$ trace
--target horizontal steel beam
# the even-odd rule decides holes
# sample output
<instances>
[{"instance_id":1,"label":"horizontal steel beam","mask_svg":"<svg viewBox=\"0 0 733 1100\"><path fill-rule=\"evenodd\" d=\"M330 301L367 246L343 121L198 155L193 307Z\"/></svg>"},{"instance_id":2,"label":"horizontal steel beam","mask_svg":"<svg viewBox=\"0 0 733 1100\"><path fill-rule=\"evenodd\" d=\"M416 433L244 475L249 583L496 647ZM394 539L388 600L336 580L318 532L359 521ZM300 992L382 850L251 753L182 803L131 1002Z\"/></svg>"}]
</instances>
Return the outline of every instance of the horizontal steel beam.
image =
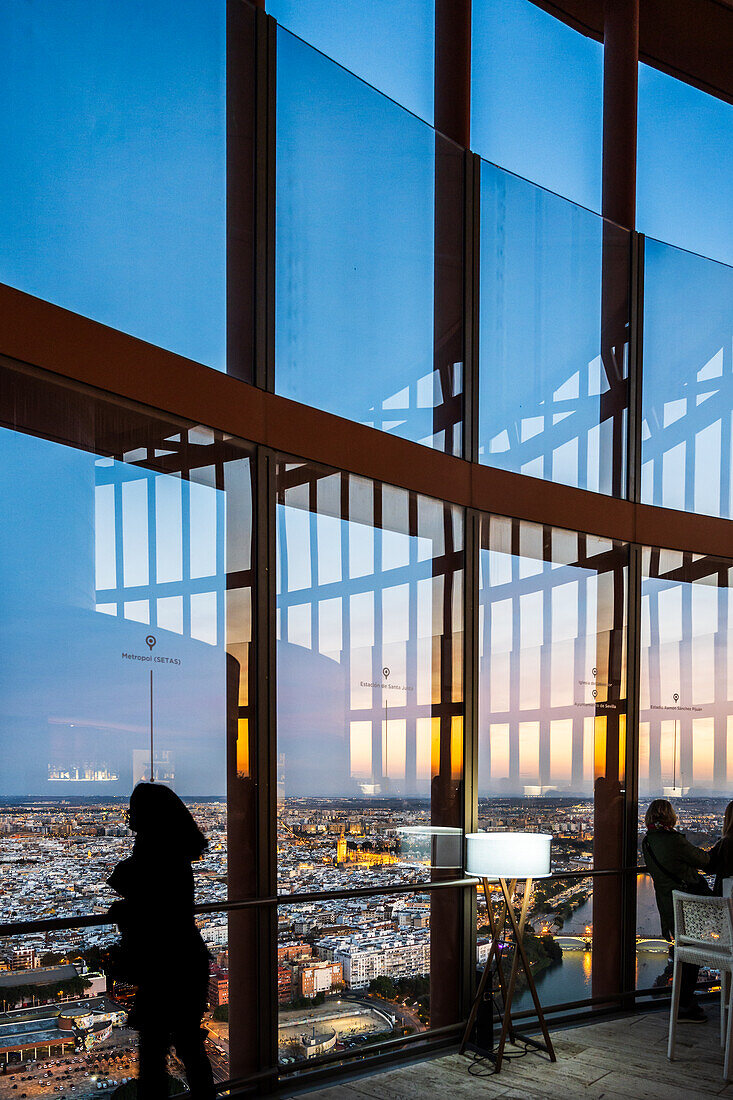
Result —
<instances>
[{"instance_id":1,"label":"horizontal steel beam","mask_svg":"<svg viewBox=\"0 0 733 1100\"><path fill-rule=\"evenodd\" d=\"M728 557L733 546L733 521L634 503L468 462L261 390L207 367L9 287L0 284L0 354L158 410L202 424L298 458L398 486L464 507L646 545Z\"/></svg>"}]
</instances>

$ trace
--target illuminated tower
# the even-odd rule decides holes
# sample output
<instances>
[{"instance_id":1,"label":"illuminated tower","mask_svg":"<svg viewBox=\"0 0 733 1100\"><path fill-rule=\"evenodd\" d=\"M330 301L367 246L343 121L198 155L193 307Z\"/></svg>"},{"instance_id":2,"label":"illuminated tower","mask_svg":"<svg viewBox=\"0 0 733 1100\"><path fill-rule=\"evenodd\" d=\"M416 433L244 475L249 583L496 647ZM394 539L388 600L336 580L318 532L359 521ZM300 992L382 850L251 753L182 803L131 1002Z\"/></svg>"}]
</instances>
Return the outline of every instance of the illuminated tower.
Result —
<instances>
[{"instance_id":1,"label":"illuminated tower","mask_svg":"<svg viewBox=\"0 0 733 1100\"><path fill-rule=\"evenodd\" d=\"M340 864L346 862L347 844L345 834L342 828L342 830L338 837L337 841L336 864Z\"/></svg>"}]
</instances>

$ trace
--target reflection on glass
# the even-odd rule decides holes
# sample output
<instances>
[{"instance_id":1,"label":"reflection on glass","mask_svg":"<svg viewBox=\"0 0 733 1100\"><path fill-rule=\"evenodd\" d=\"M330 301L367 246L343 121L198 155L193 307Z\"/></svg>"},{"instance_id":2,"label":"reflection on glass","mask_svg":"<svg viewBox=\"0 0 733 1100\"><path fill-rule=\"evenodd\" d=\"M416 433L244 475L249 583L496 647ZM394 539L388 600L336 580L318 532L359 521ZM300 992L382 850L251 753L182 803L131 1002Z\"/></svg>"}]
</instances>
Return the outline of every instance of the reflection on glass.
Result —
<instances>
[{"instance_id":1,"label":"reflection on glass","mask_svg":"<svg viewBox=\"0 0 733 1100\"><path fill-rule=\"evenodd\" d=\"M637 167L637 228L641 232L728 263L733 263L733 221L731 214L733 167L733 106L722 98L704 92L651 66L639 63Z\"/></svg>"},{"instance_id":2,"label":"reflection on glass","mask_svg":"<svg viewBox=\"0 0 733 1100\"><path fill-rule=\"evenodd\" d=\"M31 0L1 7L0 35L7 46L2 79L4 109L0 128L6 168L0 180L0 281L221 370L225 369L226 120L225 103L225 4L216 0L190 0L183 11L170 0L144 4L105 4L103 19L90 19L86 0Z\"/></svg>"},{"instance_id":3,"label":"reflection on glass","mask_svg":"<svg viewBox=\"0 0 733 1100\"><path fill-rule=\"evenodd\" d=\"M731 698L731 656L733 652L731 587L733 563L727 559L645 547L642 558L641 655L639 747L639 837L644 835L643 816L652 797L669 798L678 814L679 827L694 845L708 850L721 836L724 810L733 795L733 702ZM637 985L641 988L671 984L671 968L666 966L651 880L644 875L639 879L637 927L640 938L654 941L644 947L651 957L638 962ZM717 977L701 972L700 981L709 986Z\"/></svg>"},{"instance_id":4,"label":"reflection on glass","mask_svg":"<svg viewBox=\"0 0 733 1100\"><path fill-rule=\"evenodd\" d=\"M643 554L639 780L641 797L681 799L685 814L693 813L696 831L712 835L718 828L733 777L733 707L729 689L731 642L731 562L724 559L646 548Z\"/></svg>"},{"instance_id":5,"label":"reflection on glass","mask_svg":"<svg viewBox=\"0 0 733 1100\"><path fill-rule=\"evenodd\" d=\"M459 509L408 492L349 475L283 462L278 470L278 795L279 887L284 892L360 886L387 886L391 881L425 877L425 866L404 861L397 825L458 825L458 787L462 773L462 593L463 571L462 524Z\"/></svg>"},{"instance_id":6,"label":"reflection on glass","mask_svg":"<svg viewBox=\"0 0 733 1100\"><path fill-rule=\"evenodd\" d=\"M462 152L423 123L282 29L278 30L277 163L276 387L279 394L450 453L460 453L462 402L461 294L451 296L450 307L436 282L436 240L440 239L441 280L459 280L463 244L460 223L449 215L460 206L462 191Z\"/></svg>"},{"instance_id":7,"label":"reflection on glass","mask_svg":"<svg viewBox=\"0 0 733 1100\"><path fill-rule=\"evenodd\" d=\"M622 787L625 770L626 701L625 606L627 549L624 545L586 535L493 516L481 518L479 635L479 826L484 829L551 832L553 871L620 868ZM587 942L605 945L594 957L593 996L608 993L617 983L621 959L606 944L619 941L620 885L610 879L554 879L536 884L534 904L541 927L559 943L590 928Z\"/></svg>"},{"instance_id":8,"label":"reflection on glass","mask_svg":"<svg viewBox=\"0 0 733 1100\"><path fill-rule=\"evenodd\" d=\"M642 466L641 500L645 503L728 518L733 517L733 482L731 478L731 419L733 412L730 347L733 336L733 269L652 240L645 241Z\"/></svg>"},{"instance_id":9,"label":"reflection on glass","mask_svg":"<svg viewBox=\"0 0 733 1100\"><path fill-rule=\"evenodd\" d=\"M480 566L479 791L482 826L491 829L538 829L553 833L552 859L555 871L580 868L593 865L593 796L595 781L606 772L608 727L615 724L622 732L625 724L625 654L623 649L625 548L602 539L493 516L483 518ZM624 768L620 757L615 774Z\"/></svg>"},{"instance_id":10,"label":"reflection on glass","mask_svg":"<svg viewBox=\"0 0 733 1100\"><path fill-rule=\"evenodd\" d=\"M250 636L251 502L249 458L244 450L205 429L181 427L100 401L76 419L69 390L3 368L2 392L23 394L20 430L0 431L1 492L11 521L0 536L2 637L0 729L0 827L11 862L0 880L0 921L86 915L103 912L113 898L105 883L114 865L128 854L133 839L127 827L126 804L134 784L149 779L171 785L189 806L211 844L195 870L198 901L227 897L227 797L239 813L248 796L248 660ZM45 440L39 432L46 420L45 401L50 409L65 409L55 434L70 444ZM229 866L231 894L252 892L246 877ZM87 437L89 423L96 424L95 452L80 447L77 433ZM239 852L249 860L253 842L240 823ZM239 708L227 708L227 691L239 693ZM26 888L30 860L34 888Z\"/></svg>"},{"instance_id":11,"label":"reflection on glass","mask_svg":"<svg viewBox=\"0 0 733 1100\"><path fill-rule=\"evenodd\" d=\"M386 895L375 897L313 903L280 907L278 915L278 1056L282 1067L325 1055L333 1056L378 1042L424 1031L430 1026L431 1012L430 952L431 928L431 906L428 894Z\"/></svg>"},{"instance_id":12,"label":"reflection on glass","mask_svg":"<svg viewBox=\"0 0 733 1100\"><path fill-rule=\"evenodd\" d=\"M669 944L661 935L660 919L651 875L638 875L637 884L637 932L636 955L636 988L640 990L650 990L655 991L652 995L660 996L671 992L672 975L672 961ZM644 834L643 815L648 804L640 814L640 839ZM684 829L686 822L681 822L679 827Z\"/></svg>"},{"instance_id":13,"label":"reflection on glass","mask_svg":"<svg viewBox=\"0 0 733 1100\"><path fill-rule=\"evenodd\" d=\"M473 148L483 157L593 210L600 210L601 188L603 45L573 29L528 0L472 0L472 54L471 123Z\"/></svg>"},{"instance_id":14,"label":"reflection on glass","mask_svg":"<svg viewBox=\"0 0 733 1100\"><path fill-rule=\"evenodd\" d=\"M365 4L360 0L322 0L317 4L304 4L296 0L271 0L266 10L280 24L427 122L433 122L435 31L435 0L419 0L406 4Z\"/></svg>"},{"instance_id":15,"label":"reflection on glass","mask_svg":"<svg viewBox=\"0 0 733 1100\"><path fill-rule=\"evenodd\" d=\"M483 162L481 168L481 223L479 461L484 464L577 487L619 496L624 495L628 304L629 234L586 210Z\"/></svg>"}]
</instances>

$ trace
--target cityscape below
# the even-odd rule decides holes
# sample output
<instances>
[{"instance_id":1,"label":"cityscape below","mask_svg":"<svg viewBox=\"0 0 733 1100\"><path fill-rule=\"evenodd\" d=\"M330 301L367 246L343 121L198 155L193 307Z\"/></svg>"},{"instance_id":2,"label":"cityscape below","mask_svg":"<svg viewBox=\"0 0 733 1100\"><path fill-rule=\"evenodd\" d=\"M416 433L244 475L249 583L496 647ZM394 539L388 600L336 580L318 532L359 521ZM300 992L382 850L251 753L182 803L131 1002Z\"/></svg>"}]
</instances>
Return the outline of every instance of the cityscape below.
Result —
<instances>
[{"instance_id":1,"label":"cityscape below","mask_svg":"<svg viewBox=\"0 0 733 1100\"><path fill-rule=\"evenodd\" d=\"M405 843L403 829L431 825L431 806L426 798L282 798L277 805L278 892L286 896L374 888L379 895L286 902L278 908L279 1057L284 1065L430 1027L430 894L418 888L432 876L428 859ZM135 1075L135 1034L124 1025L134 992L107 975L104 951L119 937L114 924L0 938L0 1098L16 1082L28 1096L43 1095L51 1079L75 1096L95 1093L100 1085ZM130 854L134 837L126 825L126 798L70 796L0 799L0 923L105 916L115 896L106 883L115 865ZM590 996L593 952L593 879L576 874L593 868L593 801L587 798L480 798L479 829L551 832L553 878L535 884L530 910L530 955L544 1004L561 1003ZM207 1049L219 1081L228 1077L229 917L224 911L198 915L197 922L211 957ZM196 903L209 905L227 902L227 804L224 798L185 799L210 844L195 868ZM662 941L651 882L641 874L637 896L637 988L648 988L668 981L667 945ZM726 799L680 798L680 826L693 842L707 848L719 838ZM477 919L477 962L485 961L490 945L488 917L480 894ZM395 885L413 883L414 893L395 892ZM640 805L640 836L646 806Z\"/></svg>"}]
</instances>

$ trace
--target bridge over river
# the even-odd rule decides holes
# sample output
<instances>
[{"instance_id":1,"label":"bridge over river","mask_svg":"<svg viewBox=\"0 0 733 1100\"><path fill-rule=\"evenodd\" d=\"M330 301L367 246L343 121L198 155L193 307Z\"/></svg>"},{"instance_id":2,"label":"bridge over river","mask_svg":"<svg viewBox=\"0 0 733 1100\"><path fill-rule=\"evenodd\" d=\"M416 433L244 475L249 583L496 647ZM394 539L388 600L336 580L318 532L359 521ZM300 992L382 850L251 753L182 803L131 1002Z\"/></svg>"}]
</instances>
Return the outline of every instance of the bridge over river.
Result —
<instances>
[{"instance_id":1,"label":"bridge over river","mask_svg":"<svg viewBox=\"0 0 733 1100\"><path fill-rule=\"evenodd\" d=\"M554 936L556 942L566 951L589 951L592 947L592 935L582 936L560 936ZM665 939L637 938L636 946L638 951L654 953L667 954L670 946Z\"/></svg>"}]
</instances>

